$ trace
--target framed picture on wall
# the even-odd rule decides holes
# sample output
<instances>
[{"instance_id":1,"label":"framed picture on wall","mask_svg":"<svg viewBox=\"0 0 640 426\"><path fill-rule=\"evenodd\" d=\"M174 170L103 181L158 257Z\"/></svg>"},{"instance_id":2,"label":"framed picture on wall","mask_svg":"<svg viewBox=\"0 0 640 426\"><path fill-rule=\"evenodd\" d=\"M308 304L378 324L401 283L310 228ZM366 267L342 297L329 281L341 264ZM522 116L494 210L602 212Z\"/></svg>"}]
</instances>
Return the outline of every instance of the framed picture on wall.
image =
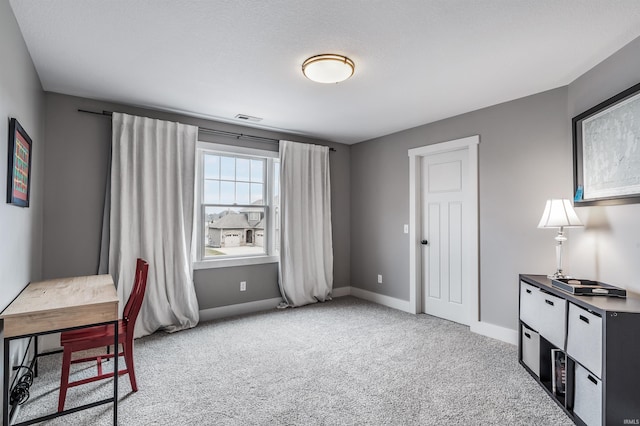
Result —
<instances>
[{"instance_id":1,"label":"framed picture on wall","mask_svg":"<svg viewBox=\"0 0 640 426\"><path fill-rule=\"evenodd\" d=\"M29 207L30 183L32 148L32 141L26 132L15 118L11 118L9 128L7 190L7 203L13 204L22 207Z\"/></svg>"},{"instance_id":2,"label":"framed picture on wall","mask_svg":"<svg viewBox=\"0 0 640 426\"><path fill-rule=\"evenodd\" d=\"M639 83L577 116L572 119L575 205L604 205L640 203L640 85Z\"/></svg>"}]
</instances>

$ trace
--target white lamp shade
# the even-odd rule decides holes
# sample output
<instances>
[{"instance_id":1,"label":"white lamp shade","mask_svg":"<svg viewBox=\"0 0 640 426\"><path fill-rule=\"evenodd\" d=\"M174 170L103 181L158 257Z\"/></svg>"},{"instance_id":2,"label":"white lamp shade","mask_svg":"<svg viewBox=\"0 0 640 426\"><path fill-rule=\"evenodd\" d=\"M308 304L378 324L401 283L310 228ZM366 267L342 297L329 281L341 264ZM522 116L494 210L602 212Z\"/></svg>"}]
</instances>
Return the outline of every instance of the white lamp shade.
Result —
<instances>
[{"instance_id":1,"label":"white lamp shade","mask_svg":"<svg viewBox=\"0 0 640 426\"><path fill-rule=\"evenodd\" d=\"M346 57L340 55L328 54L314 56L307 59L302 66L302 70L305 76L311 80L320 83L337 83L345 80L353 75L355 68L353 61Z\"/></svg>"},{"instance_id":2,"label":"white lamp shade","mask_svg":"<svg viewBox=\"0 0 640 426\"><path fill-rule=\"evenodd\" d=\"M583 225L572 207L570 200L566 199L551 199L547 201L543 214L537 228L549 228L572 227L583 226Z\"/></svg>"}]
</instances>

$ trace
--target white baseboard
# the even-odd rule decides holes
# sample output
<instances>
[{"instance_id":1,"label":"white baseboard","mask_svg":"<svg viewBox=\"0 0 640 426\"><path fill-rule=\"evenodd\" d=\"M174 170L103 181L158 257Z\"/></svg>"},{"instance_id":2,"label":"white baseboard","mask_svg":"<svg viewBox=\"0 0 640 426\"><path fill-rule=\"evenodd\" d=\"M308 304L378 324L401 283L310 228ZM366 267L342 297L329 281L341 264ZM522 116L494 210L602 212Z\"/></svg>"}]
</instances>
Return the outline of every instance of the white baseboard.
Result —
<instances>
[{"instance_id":1,"label":"white baseboard","mask_svg":"<svg viewBox=\"0 0 640 426\"><path fill-rule=\"evenodd\" d=\"M263 300L231 305L212 308L199 311L201 322L233 316L263 311L277 308L278 304L282 302L282 298L272 298Z\"/></svg>"},{"instance_id":2,"label":"white baseboard","mask_svg":"<svg viewBox=\"0 0 640 426\"><path fill-rule=\"evenodd\" d=\"M391 308L411 313L410 302L392 297L380 294L365 290L355 287L350 287L350 295L359 298L383 305Z\"/></svg>"},{"instance_id":3,"label":"white baseboard","mask_svg":"<svg viewBox=\"0 0 640 426\"><path fill-rule=\"evenodd\" d=\"M517 345L518 343L518 331L485 322L477 322L472 324L471 324L470 328L472 332L496 339L510 344Z\"/></svg>"},{"instance_id":4,"label":"white baseboard","mask_svg":"<svg viewBox=\"0 0 640 426\"><path fill-rule=\"evenodd\" d=\"M347 287L342 287L334 288L333 287L331 296L334 298L337 297L342 297L347 296L352 294L351 291L351 287L349 286L345 286Z\"/></svg>"},{"instance_id":5,"label":"white baseboard","mask_svg":"<svg viewBox=\"0 0 640 426\"><path fill-rule=\"evenodd\" d=\"M200 310L200 321L206 321L239 315L258 312L273 309L284 300L281 297L262 300L225 306ZM339 287L332 290L332 297L341 297L351 295L351 287Z\"/></svg>"}]
</instances>

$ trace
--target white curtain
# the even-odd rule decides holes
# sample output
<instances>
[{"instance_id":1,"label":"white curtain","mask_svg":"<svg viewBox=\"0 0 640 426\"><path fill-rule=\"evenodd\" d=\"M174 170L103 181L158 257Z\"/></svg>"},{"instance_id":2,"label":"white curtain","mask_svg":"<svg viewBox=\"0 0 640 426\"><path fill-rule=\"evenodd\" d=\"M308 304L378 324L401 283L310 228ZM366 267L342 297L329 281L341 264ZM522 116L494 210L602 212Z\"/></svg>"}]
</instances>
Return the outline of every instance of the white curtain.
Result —
<instances>
[{"instance_id":1,"label":"white curtain","mask_svg":"<svg viewBox=\"0 0 640 426\"><path fill-rule=\"evenodd\" d=\"M285 141L280 141L281 240L280 255L280 288L283 298L288 306L300 306L330 299L333 285L333 262L330 185L329 154L328 147Z\"/></svg>"},{"instance_id":2,"label":"white curtain","mask_svg":"<svg viewBox=\"0 0 640 426\"><path fill-rule=\"evenodd\" d=\"M136 323L135 336L140 337L160 329L171 332L195 326L199 319L199 311L193 283L192 255L194 248L194 195L197 127L114 112L112 120L112 157L110 187L109 248L108 270L115 280L122 310L129 296L133 284L136 259L140 257L148 261L150 265L144 302Z\"/></svg>"}]
</instances>

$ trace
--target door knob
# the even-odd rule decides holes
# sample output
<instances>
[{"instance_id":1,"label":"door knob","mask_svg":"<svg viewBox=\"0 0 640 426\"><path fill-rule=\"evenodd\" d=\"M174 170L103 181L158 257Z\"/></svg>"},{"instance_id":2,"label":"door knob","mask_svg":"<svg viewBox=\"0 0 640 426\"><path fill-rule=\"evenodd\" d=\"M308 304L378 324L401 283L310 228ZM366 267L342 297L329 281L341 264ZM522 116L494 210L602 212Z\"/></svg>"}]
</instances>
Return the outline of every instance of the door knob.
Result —
<instances>
[{"instance_id":1,"label":"door knob","mask_svg":"<svg viewBox=\"0 0 640 426\"><path fill-rule=\"evenodd\" d=\"M424 245L428 245L428 240L421 240L421 244Z\"/></svg>"}]
</instances>

